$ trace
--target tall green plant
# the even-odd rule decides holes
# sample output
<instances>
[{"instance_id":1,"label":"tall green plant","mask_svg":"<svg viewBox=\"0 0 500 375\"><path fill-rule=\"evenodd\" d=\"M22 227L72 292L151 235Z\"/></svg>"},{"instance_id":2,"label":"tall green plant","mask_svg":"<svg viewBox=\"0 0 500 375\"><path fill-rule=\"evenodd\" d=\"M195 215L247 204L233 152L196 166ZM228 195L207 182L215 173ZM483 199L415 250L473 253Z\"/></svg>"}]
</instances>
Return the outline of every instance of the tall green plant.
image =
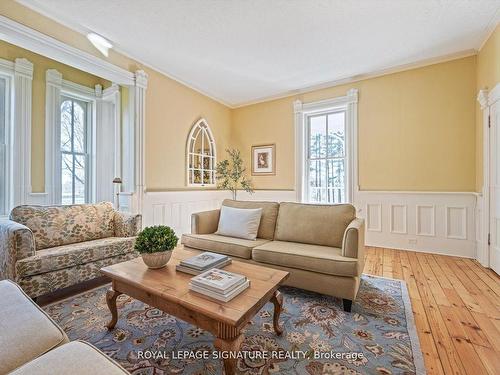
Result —
<instances>
[{"instance_id":1,"label":"tall green plant","mask_svg":"<svg viewBox=\"0 0 500 375\"><path fill-rule=\"evenodd\" d=\"M254 192L251 181L245 175L246 168L244 167L242 158L239 150L235 149L225 149L229 156L229 158L218 162L216 166L217 184L218 189L230 190L235 201L236 199L238 190L244 190L247 192L252 194Z\"/></svg>"}]
</instances>

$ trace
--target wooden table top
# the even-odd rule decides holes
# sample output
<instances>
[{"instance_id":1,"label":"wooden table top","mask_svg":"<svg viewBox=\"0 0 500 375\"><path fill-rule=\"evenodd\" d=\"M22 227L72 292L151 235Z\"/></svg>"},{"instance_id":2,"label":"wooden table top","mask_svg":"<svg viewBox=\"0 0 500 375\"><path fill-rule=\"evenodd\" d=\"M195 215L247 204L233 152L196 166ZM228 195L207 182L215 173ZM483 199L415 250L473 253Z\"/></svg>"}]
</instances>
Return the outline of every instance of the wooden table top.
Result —
<instances>
[{"instance_id":1,"label":"wooden table top","mask_svg":"<svg viewBox=\"0 0 500 375\"><path fill-rule=\"evenodd\" d=\"M270 299L279 286L288 276L288 272L238 261L233 259L232 263L224 268L224 270L245 275L250 281L250 287L228 302L219 302L189 290L189 282L193 275L176 271L175 266L182 260L198 254L201 252L186 249L181 245L175 249L166 267L154 270L148 268L143 262L141 257L131 260L102 268L101 272L113 280L139 288L145 292L169 302L179 305L192 311L222 322L236 326L253 317Z\"/></svg>"}]
</instances>

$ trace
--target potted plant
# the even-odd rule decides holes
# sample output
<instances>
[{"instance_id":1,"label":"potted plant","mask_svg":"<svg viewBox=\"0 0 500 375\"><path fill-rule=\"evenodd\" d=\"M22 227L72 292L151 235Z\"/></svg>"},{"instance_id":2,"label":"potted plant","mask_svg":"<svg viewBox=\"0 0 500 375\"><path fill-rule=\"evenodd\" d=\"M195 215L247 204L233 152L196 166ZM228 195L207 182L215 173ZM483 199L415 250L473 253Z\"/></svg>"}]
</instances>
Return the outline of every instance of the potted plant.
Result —
<instances>
[{"instance_id":1,"label":"potted plant","mask_svg":"<svg viewBox=\"0 0 500 375\"><path fill-rule=\"evenodd\" d=\"M243 165L243 161L240 154L240 151L236 149L227 149L226 152L228 153L230 158L218 162L216 166L217 184L217 189L229 190L231 191L233 200L236 200L238 189L242 189L251 194L254 192L251 181L245 175L246 168Z\"/></svg>"},{"instance_id":2,"label":"potted plant","mask_svg":"<svg viewBox=\"0 0 500 375\"><path fill-rule=\"evenodd\" d=\"M178 237L175 234L174 230L167 226L157 226L147 227L138 234L135 244L135 250L140 253L145 264L152 269L156 269L164 267L171 257L172 251L176 246L178 241Z\"/></svg>"}]
</instances>

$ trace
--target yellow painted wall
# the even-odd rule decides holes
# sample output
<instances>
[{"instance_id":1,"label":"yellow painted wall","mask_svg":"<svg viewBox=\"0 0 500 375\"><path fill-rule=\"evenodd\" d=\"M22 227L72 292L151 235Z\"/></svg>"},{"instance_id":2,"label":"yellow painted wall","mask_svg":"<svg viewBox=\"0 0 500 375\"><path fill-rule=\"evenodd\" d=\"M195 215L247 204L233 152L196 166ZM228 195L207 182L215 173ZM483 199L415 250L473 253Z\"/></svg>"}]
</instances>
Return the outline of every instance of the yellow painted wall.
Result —
<instances>
[{"instance_id":1,"label":"yellow painted wall","mask_svg":"<svg viewBox=\"0 0 500 375\"><path fill-rule=\"evenodd\" d=\"M56 69L62 74L64 79L83 85L90 87L100 84L104 87L108 87L110 82L90 74L71 67L11 44L0 40L0 58L13 61L17 58L26 58L34 64L33 79L32 85L33 89L32 108L32 155L31 160L32 188L33 192L44 192L45 134L45 93L46 89L45 80L45 73L47 69Z\"/></svg>"},{"instance_id":2,"label":"yellow painted wall","mask_svg":"<svg viewBox=\"0 0 500 375\"><path fill-rule=\"evenodd\" d=\"M256 187L263 189L294 189L294 139L292 102L297 98L307 102L344 95L348 89L354 87L360 89L359 106L359 182L362 189L391 190L472 191L477 190L480 179L481 136L475 99L477 88L498 82L498 29L478 55L343 85L231 110L225 106L135 61L112 50L107 61L131 71L143 68L150 76L146 102L146 186L150 191L185 187L185 140L191 126L200 116L207 119L217 140L219 160L227 146L240 148L249 168L251 144L277 143L277 176L253 177ZM11 0L2 0L0 4L0 14L96 56L104 58L83 36ZM34 186L38 192L43 185L43 162L37 158L33 167ZM33 145L33 152L39 154L42 146ZM39 127L35 134L39 136L44 133Z\"/></svg>"},{"instance_id":3,"label":"yellow painted wall","mask_svg":"<svg viewBox=\"0 0 500 375\"><path fill-rule=\"evenodd\" d=\"M216 138L218 155L223 155L223 151L229 144L231 124L231 111L228 107L201 94L183 85L172 79L149 68L136 61L111 50L107 61L130 71L141 69L145 70L149 76L146 98L146 169L146 189L151 190L161 190L185 187L185 142L192 124L201 117L206 118ZM90 53L104 60L104 58L90 43L84 35L78 33L31 10L12 0L1 0L0 5L0 14L86 52ZM43 186L43 161L36 159L32 172L37 191ZM34 151L43 148L43 144L33 145ZM34 138L34 143L40 142Z\"/></svg>"},{"instance_id":4,"label":"yellow painted wall","mask_svg":"<svg viewBox=\"0 0 500 375\"><path fill-rule=\"evenodd\" d=\"M500 83L500 24L496 28L479 52L477 56L477 86L476 93L482 89L486 89L490 90L494 88L496 84ZM476 189L479 193L482 189L483 183L483 123L482 112L479 103L476 103Z\"/></svg>"},{"instance_id":5,"label":"yellow painted wall","mask_svg":"<svg viewBox=\"0 0 500 375\"><path fill-rule=\"evenodd\" d=\"M320 90L244 107L233 110L233 135L234 145L241 149L244 158L250 164L250 149L253 144L276 143L277 155L277 176L253 177L255 187L263 189L294 189L294 134L293 101L300 98L304 103L345 95L349 88L359 88L358 118L359 138L359 187L364 190L456 191L475 191L475 124L476 58L472 56L464 58Z\"/></svg>"}]
</instances>

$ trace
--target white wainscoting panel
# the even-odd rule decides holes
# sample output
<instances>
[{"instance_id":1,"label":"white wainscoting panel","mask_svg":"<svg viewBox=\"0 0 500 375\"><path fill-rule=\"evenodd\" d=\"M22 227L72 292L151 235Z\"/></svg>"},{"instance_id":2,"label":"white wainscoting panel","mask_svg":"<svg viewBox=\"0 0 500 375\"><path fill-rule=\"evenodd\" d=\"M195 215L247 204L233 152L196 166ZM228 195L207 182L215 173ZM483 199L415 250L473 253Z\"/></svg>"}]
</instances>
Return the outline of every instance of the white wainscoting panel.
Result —
<instances>
[{"instance_id":1,"label":"white wainscoting panel","mask_svg":"<svg viewBox=\"0 0 500 375\"><path fill-rule=\"evenodd\" d=\"M390 229L391 233L403 234L407 234L407 206L402 204L391 204L390 209Z\"/></svg>"},{"instance_id":2,"label":"white wainscoting panel","mask_svg":"<svg viewBox=\"0 0 500 375\"><path fill-rule=\"evenodd\" d=\"M181 191L148 192L144 194L143 213L143 226L160 225L167 225L173 228L178 236L190 232L191 222L191 216L193 213L220 208L222 201L231 197L230 193L226 191L210 190L202 190L190 191ZM280 190L275 191L269 190L258 190L254 194L250 194L243 192L238 192L238 199L243 200L282 201L295 201L296 195L294 191Z\"/></svg>"},{"instance_id":3,"label":"white wainscoting panel","mask_svg":"<svg viewBox=\"0 0 500 375\"><path fill-rule=\"evenodd\" d=\"M428 236L435 237L435 205L416 205L416 235L421 236Z\"/></svg>"},{"instance_id":4,"label":"white wainscoting panel","mask_svg":"<svg viewBox=\"0 0 500 375\"><path fill-rule=\"evenodd\" d=\"M381 204L375 203L370 203L366 204L367 210L366 223L366 227L367 231L378 232L382 232L382 208Z\"/></svg>"},{"instance_id":5,"label":"white wainscoting panel","mask_svg":"<svg viewBox=\"0 0 500 375\"><path fill-rule=\"evenodd\" d=\"M393 192L357 191L355 201L359 216L365 218L367 228L365 241L368 246L374 246L421 251L475 258L476 252L476 193L420 192Z\"/></svg>"},{"instance_id":6,"label":"white wainscoting panel","mask_svg":"<svg viewBox=\"0 0 500 375\"><path fill-rule=\"evenodd\" d=\"M366 245L429 252L474 258L476 254L476 231L478 230L475 217L477 211L476 202L476 194L472 193L422 192L392 192L360 191L355 194L355 204L358 216L366 219ZM230 192L214 190L189 191L146 192L144 196L143 225L146 226L162 224L172 226L178 235L190 232L191 214L197 212L219 208L223 200L231 197ZM296 201L296 192L288 190L260 190L251 195L243 192L238 192L238 200L286 201Z\"/></svg>"}]
</instances>

